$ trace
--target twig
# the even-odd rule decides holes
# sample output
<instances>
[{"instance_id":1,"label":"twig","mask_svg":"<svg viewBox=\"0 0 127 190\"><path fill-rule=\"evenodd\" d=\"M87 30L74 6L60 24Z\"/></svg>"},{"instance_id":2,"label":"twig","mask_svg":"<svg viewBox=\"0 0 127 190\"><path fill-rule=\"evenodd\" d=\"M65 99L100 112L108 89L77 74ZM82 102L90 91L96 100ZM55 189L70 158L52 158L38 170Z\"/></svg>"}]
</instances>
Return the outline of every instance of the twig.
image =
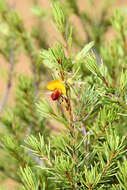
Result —
<instances>
[{"instance_id":1,"label":"twig","mask_svg":"<svg viewBox=\"0 0 127 190\"><path fill-rule=\"evenodd\" d=\"M102 75L103 82L104 82L107 88L109 88L109 85L105 77Z\"/></svg>"},{"instance_id":2,"label":"twig","mask_svg":"<svg viewBox=\"0 0 127 190\"><path fill-rule=\"evenodd\" d=\"M107 169L111 163L115 155L115 151L113 152L112 152L109 160L105 166L102 173L102 177L104 175Z\"/></svg>"},{"instance_id":3,"label":"twig","mask_svg":"<svg viewBox=\"0 0 127 190\"><path fill-rule=\"evenodd\" d=\"M93 184L89 184L89 190L93 190L92 189Z\"/></svg>"},{"instance_id":4,"label":"twig","mask_svg":"<svg viewBox=\"0 0 127 190\"><path fill-rule=\"evenodd\" d=\"M13 49L14 45L12 41L12 47L10 55L9 62L10 66L8 74L8 80L5 93L1 104L0 107L0 115L2 113L7 102L10 90L12 83L12 76L14 64L14 58Z\"/></svg>"},{"instance_id":5,"label":"twig","mask_svg":"<svg viewBox=\"0 0 127 190\"><path fill-rule=\"evenodd\" d=\"M70 97L69 97L67 93L67 98L64 98L66 102L67 106L66 108L69 114L70 126L70 127L72 134L73 139L75 135L75 131L73 121L73 117L71 105ZM73 144L74 146L74 141Z\"/></svg>"},{"instance_id":6,"label":"twig","mask_svg":"<svg viewBox=\"0 0 127 190\"><path fill-rule=\"evenodd\" d=\"M76 189L72 182L72 179L68 171L69 170L65 171L67 177L69 182L70 183L73 190L77 190Z\"/></svg>"},{"instance_id":7,"label":"twig","mask_svg":"<svg viewBox=\"0 0 127 190\"><path fill-rule=\"evenodd\" d=\"M103 134L105 131L105 130L109 125L109 123L107 121L106 123L102 130L95 139L88 144L89 147L94 144L95 141L100 139L100 138Z\"/></svg>"}]
</instances>

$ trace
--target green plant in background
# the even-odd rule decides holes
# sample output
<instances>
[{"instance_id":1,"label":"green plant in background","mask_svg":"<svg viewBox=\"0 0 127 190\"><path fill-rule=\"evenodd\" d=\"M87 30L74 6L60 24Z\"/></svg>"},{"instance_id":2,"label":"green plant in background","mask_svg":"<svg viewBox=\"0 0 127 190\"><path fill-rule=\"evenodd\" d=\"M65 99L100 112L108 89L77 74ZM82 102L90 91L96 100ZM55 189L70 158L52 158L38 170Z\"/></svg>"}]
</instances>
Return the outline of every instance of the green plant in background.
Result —
<instances>
[{"instance_id":1,"label":"green plant in background","mask_svg":"<svg viewBox=\"0 0 127 190\"><path fill-rule=\"evenodd\" d=\"M3 35L4 38L9 38L1 49L1 54L10 62L16 63L16 57L18 52L16 45L21 43L31 60L32 77L22 75L18 77L18 83L16 87L16 98L14 107L8 107L5 114L1 116L1 122L2 132L0 138L1 154L0 158L1 160L0 165L1 177L7 177L11 178L19 183L18 189L35 190L71 189L74 190L103 190L101 189L123 190L127 190L127 169L126 150L127 142L126 138L127 112L127 79L126 62L127 60L126 17L119 9L115 10L114 15L109 20L108 15L109 4L103 1L102 15L100 17L99 21L92 17L87 12L81 13L78 7L77 1L51 1L52 14L54 23L61 37L61 41L57 41L54 45L47 48L46 42L41 38L39 30L34 28L31 36L27 31L23 25L22 21L14 10L9 11L4 1L0 1L1 18L2 24L6 25ZM75 31L70 22L69 17L73 13L80 18L89 41L82 48L82 43L77 42ZM41 20L43 17L52 15L46 12L38 6L37 1L31 11ZM108 26L112 27L116 33L115 38L105 45L105 39L106 31ZM40 86L42 79L51 96L51 102L41 96L41 90ZM59 133L53 134L49 132L50 120L58 122ZM53 79L49 82L45 83L47 77ZM33 39L38 42L35 46ZM53 75L47 76L48 71ZM77 47L77 49L73 51L73 47ZM38 54L38 50L42 48ZM91 3L94 1L87 1Z\"/></svg>"}]
</instances>

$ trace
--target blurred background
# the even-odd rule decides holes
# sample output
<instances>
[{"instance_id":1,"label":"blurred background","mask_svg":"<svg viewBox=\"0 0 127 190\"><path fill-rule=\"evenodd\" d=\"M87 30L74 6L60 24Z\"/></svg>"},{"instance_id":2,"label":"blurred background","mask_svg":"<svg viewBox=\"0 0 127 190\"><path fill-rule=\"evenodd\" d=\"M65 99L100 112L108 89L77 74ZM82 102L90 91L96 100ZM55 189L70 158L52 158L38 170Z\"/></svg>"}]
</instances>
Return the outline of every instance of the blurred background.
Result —
<instances>
[{"instance_id":1,"label":"blurred background","mask_svg":"<svg viewBox=\"0 0 127 190\"><path fill-rule=\"evenodd\" d=\"M52 21L51 11L51 7L49 1L45 0L7 0L8 5L10 9L15 9L18 13L22 19L25 27L30 34L34 36L35 43L37 47L37 54L43 48L47 48L55 43L57 39L62 40L56 29ZM92 0L94 1L86 0L77 0L78 5L80 13L86 13L96 22L101 16L103 5L108 5L106 16L110 19L113 13L113 10L117 7L121 8L121 9L126 12L127 0L116 0L110 5L108 0ZM21 48L18 55L13 73L12 84L10 90L9 97L8 95L7 105L14 104L15 92L16 76L22 73L26 74L30 76L31 74L30 58ZM74 52L75 50L81 47L88 41L88 37L84 31L84 29L80 19L74 12L68 13L68 9L64 9L70 17L70 20L76 29L77 40L81 40L81 44L80 44L74 48ZM0 100L1 102L6 90L6 83L8 76L9 64L0 53ZM106 43L112 39L116 35L110 26L109 26L106 31L103 39ZM4 181L0 182L0 184L8 188L8 190L13 190L17 184L13 180L7 179ZM36 33L35 28L39 29L40 33L40 39L36 39ZM41 84L45 87L45 82ZM42 8L39 13L39 7ZM40 13L42 10L42 16ZM47 81L49 78L47 75ZM93 38L92 40L94 40L94 36ZM98 51L99 53L99 46Z\"/></svg>"}]
</instances>

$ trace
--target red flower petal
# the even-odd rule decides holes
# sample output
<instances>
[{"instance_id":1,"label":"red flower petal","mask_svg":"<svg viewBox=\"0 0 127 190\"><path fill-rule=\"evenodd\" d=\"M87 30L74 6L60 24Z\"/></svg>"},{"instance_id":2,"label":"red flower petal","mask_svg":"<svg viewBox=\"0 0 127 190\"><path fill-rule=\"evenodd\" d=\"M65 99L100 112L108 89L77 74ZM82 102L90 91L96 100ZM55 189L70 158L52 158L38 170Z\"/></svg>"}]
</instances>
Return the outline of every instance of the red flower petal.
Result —
<instances>
[{"instance_id":1,"label":"red flower petal","mask_svg":"<svg viewBox=\"0 0 127 190\"><path fill-rule=\"evenodd\" d=\"M53 99L54 101L58 99L61 95L61 91L57 89L51 94L52 101Z\"/></svg>"}]
</instances>

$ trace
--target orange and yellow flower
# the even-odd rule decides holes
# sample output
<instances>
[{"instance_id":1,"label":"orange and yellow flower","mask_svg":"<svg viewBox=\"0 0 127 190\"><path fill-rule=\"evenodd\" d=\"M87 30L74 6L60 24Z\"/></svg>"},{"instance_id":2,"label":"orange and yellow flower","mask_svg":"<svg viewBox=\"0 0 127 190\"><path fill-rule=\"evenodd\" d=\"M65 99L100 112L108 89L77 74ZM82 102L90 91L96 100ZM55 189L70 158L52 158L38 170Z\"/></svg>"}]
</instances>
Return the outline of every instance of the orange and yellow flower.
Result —
<instances>
[{"instance_id":1,"label":"orange and yellow flower","mask_svg":"<svg viewBox=\"0 0 127 190\"><path fill-rule=\"evenodd\" d=\"M49 82L47 86L47 89L52 90L50 91L54 91L53 92L51 95L52 100L57 100L62 94L65 95L66 95L66 89L64 85L61 81L57 80L52 80L54 81Z\"/></svg>"}]
</instances>

